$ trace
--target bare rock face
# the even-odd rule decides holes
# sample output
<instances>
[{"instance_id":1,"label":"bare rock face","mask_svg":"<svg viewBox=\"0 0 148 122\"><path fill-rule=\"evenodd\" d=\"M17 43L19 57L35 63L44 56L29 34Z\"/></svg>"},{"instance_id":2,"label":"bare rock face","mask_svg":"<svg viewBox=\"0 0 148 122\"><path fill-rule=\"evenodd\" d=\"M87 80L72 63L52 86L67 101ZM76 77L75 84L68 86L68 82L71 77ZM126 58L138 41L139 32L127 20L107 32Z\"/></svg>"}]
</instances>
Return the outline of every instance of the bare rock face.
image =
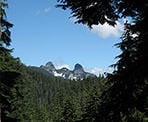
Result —
<instances>
[{"instance_id":1,"label":"bare rock face","mask_svg":"<svg viewBox=\"0 0 148 122\"><path fill-rule=\"evenodd\" d=\"M39 67L43 69L44 69L50 73L52 74L54 70L55 72L56 69L52 62L48 62L48 64L47 62L45 66L43 65Z\"/></svg>"},{"instance_id":2,"label":"bare rock face","mask_svg":"<svg viewBox=\"0 0 148 122\"><path fill-rule=\"evenodd\" d=\"M46 70L49 74L57 77L62 77L66 79L77 80L82 80L89 77L95 77L95 75L84 71L83 67L81 66L83 65L77 64L75 65L73 70L70 70L66 68L65 67L60 69L56 69L52 62L49 61L45 66L43 65L39 67L43 70Z\"/></svg>"}]
</instances>

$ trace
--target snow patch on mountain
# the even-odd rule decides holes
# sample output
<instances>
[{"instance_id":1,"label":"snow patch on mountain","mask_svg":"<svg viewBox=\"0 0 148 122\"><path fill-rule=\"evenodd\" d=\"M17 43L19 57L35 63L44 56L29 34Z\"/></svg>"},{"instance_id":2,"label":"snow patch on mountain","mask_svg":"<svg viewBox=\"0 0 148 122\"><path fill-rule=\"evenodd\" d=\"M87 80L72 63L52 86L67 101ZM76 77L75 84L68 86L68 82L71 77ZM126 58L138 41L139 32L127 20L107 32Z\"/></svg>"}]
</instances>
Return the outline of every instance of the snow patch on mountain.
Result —
<instances>
[{"instance_id":1,"label":"snow patch on mountain","mask_svg":"<svg viewBox=\"0 0 148 122\"><path fill-rule=\"evenodd\" d=\"M57 77L62 77L66 79L77 80L82 80L89 77L94 77L97 75L95 75L92 73L91 73L84 71L84 69L81 64L77 64L75 65L73 70L70 70L66 67L61 67L60 69L58 68L57 70L51 61L50 61L46 63L44 67L44 65L40 66L40 68L45 70L49 72L49 74L50 74Z\"/></svg>"}]
</instances>

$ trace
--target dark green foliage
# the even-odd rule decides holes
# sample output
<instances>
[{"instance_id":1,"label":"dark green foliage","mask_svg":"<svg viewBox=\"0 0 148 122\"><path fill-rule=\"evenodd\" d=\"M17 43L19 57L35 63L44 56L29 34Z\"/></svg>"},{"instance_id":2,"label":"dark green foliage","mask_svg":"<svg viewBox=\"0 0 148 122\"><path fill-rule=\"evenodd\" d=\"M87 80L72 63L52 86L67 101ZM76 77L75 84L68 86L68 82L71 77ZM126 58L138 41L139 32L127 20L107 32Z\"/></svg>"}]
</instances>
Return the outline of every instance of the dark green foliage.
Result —
<instances>
[{"instance_id":1,"label":"dark green foliage","mask_svg":"<svg viewBox=\"0 0 148 122\"><path fill-rule=\"evenodd\" d=\"M64 98L63 101L63 105L61 107L60 116L58 120L56 121L59 122L74 122L78 120L79 118L78 117L76 101L73 100L76 99L70 96L68 97L70 98Z\"/></svg>"},{"instance_id":2,"label":"dark green foliage","mask_svg":"<svg viewBox=\"0 0 148 122\"><path fill-rule=\"evenodd\" d=\"M143 11L144 14L139 15L140 19L138 18L135 19L136 23L132 25L128 23L125 24L125 31L122 37L122 42L116 45L122 50L122 53L118 56L119 60L114 66L116 70L111 74L108 75L108 83L111 84L110 87L106 93L105 92L102 99L105 101L102 105L102 106L106 106L106 108L103 107L103 114L108 114L103 116L110 116L109 120L108 119L109 122L112 118L112 121L121 121L121 114L119 114L119 112L126 117L126 121L130 122L139 121L144 121L144 119L147 115L147 111L146 109L148 106L147 102L148 94L148 72L145 67L148 67L147 61L148 62L147 46L148 44L147 39L148 31L146 27L144 27L148 21L147 22L147 17ZM138 120L139 115L138 115L134 113L139 113L143 114L142 119ZM133 34L137 34L134 38ZM104 110L107 108L109 111ZM113 114L109 115L109 113ZM135 110L136 107L136 112ZM131 118L132 115L132 120Z\"/></svg>"},{"instance_id":3,"label":"dark green foliage","mask_svg":"<svg viewBox=\"0 0 148 122\"><path fill-rule=\"evenodd\" d=\"M97 88L102 90L102 85L100 84L104 84L105 80L105 78L94 78L86 79L82 81L73 81L60 78L52 77L40 71L32 69L31 67L24 67L22 70L21 84L19 87L19 92L24 97L18 97L14 102L13 100L13 105L16 109L9 115L12 117L17 118L20 122L30 121L34 122L38 121L47 122L76 122L81 120L83 116L82 116L85 109L86 103L87 105L86 97L89 93L94 92L98 89ZM97 89L92 90L95 85ZM100 91L96 91L100 93L102 92ZM95 101L91 101L94 102L95 104Z\"/></svg>"},{"instance_id":4,"label":"dark green foliage","mask_svg":"<svg viewBox=\"0 0 148 122\"><path fill-rule=\"evenodd\" d=\"M27 67L20 63L19 59L12 57L10 53L12 51L5 47L9 46L11 41L9 28L13 25L6 20L6 14L4 8L9 5L4 1L0 1L0 110L2 114L2 120L8 121L14 118L21 122L27 122L25 121L36 122L105 122L148 122L148 73L147 69L148 65L148 47L148 30L146 25L148 24L148 17L147 13L148 9L148 4L147 0L118 0L120 1L112 0L57 0L61 3L57 6L64 9L69 8L72 10L72 16L77 18L77 22L80 23L86 24L90 27L94 24L102 24L107 23L114 26L117 20L121 17L126 17L130 16L133 22L132 24L128 23L125 23L125 29L122 37L121 38L122 41L116 45L121 49L121 53L117 58L119 59L116 64L112 65L114 68L113 74L107 74L107 78L102 77L85 79L81 81L73 81L49 76L46 72L42 72L32 67Z\"/></svg>"},{"instance_id":5,"label":"dark green foliage","mask_svg":"<svg viewBox=\"0 0 148 122\"><path fill-rule=\"evenodd\" d=\"M146 5L147 1L145 0L140 1L138 0L129 0L131 1L125 0L84 0L86 1L80 0L56 0L60 3L56 6L58 7L62 7L60 8L65 9L69 8L72 12L71 11L72 16L77 18L77 20L76 22L88 25L90 27L94 24L103 24L106 22L110 25L115 25L116 21L121 17L128 17L126 16L136 17L143 12L146 11L147 3Z\"/></svg>"},{"instance_id":6,"label":"dark green foliage","mask_svg":"<svg viewBox=\"0 0 148 122\"><path fill-rule=\"evenodd\" d=\"M82 117L81 122L96 122L98 121L98 117L100 104L100 96L102 92L100 89L101 89L101 85L99 83L99 87L98 84L95 84L95 86L91 86L93 87L89 90L87 90L88 93L86 95L86 103L84 107L84 111Z\"/></svg>"},{"instance_id":7,"label":"dark green foliage","mask_svg":"<svg viewBox=\"0 0 148 122\"><path fill-rule=\"evenodd\" d=\"M79 0L58 0L59 4L58 7L62 7L64 9L68 8L72 10L72 16L77 18L77 22L88 25L90 28L94 24L103 24L106 22L112 26L120 17L131 17L132 24L128 23L125 23L125 29L123 34L121 38L121 42L117 45L121 50L121 54L117 57L118 59L117 63L113 65L115 71L111 74L108 74L107 78L108 80L106 84L107 87L105 88L101 98L101 103L100 108L98 108L99 112L98 117L100 117L100 121L105 122L118 122L123 121L128 122L145 121L148 116L147 111L148 105L147 101L148 97L148 69L147 71L148 63L148 33L148 27L147 29L148 21L148 1L146 0L138 1L140 0L85 0L87 1Z\"/></svg>"},{"instance_id":8,"label":"dark green foliage","mask_svg":"<svg viewBox=\"0 0 148 122\"><path fill-rule=\"evenodd\" d=\"M1 0L0 3L0 121L8 121L6 122L12 121L16 121L16 119L11 119L13 118L8 117L8 114L12 112L13 111L12 106L12 100L14 100L18 95L17 88L18 90L18 84L17 79L20 75L20 70L19 72L20 66L21 64L19 60L12 57L10 53L12 51L6 47L10 45L11 39L10 37L11 33L9 29L13 26L13 25L6 20L5 6L6 7L8 7L8 5L6 2L6 0Z\"/></svg>"},{"instance_id":9,"label":"dark green foliage","mask_svg":"<svg viewBox=\"0 0 148 122\"><path fill-rule=\"evenodd\" d=\"M72 11L72 16L75 17L76 17L77 21L75 22L79 23L86 24L90 27L94 24L104 24L106 22L111 25L114 25L116 20L119 18L115 12L115 7L112 3L112 0L84 0L86 1L80 0L56 0L62 4L58 4L57 7L62 7L63 9L70 8Z\"/></svg>"},{"instance_id":10,"label":"dark green foliage","mask_svg":"<svg viewBox=\"0 0 148 122\"><path fill-rule=\"evenodd\" d=\"M8 113L9 113L13 111L11 108L12 103L11 103L13 98L17 96L17 91L18 85L17 85L19 82L17 80L20 75L20 71L19 71L21 64L19 60L14 58L7 52L8 53L2 52L1 51L0 58L0 106L2 114L2 119L5 118L7 112Z\"/></svg>"},{"instance_id":11,"label":"dark green foliage","mask_svg":"<svg viewBox=\"0 0 148 122\"><path fill-rule=\"evenodd\" d=\"M11 36L11 33L9 29L10 28L13 26L11 23L6 20L5 6L6 7L8 7L8 5L5 0L1 0L0 3L0 51L3 52L7 52L10 50L6 49L5 45L6 46L9 46L11 41L10 34Z\"/></svg>"}]
</instances>

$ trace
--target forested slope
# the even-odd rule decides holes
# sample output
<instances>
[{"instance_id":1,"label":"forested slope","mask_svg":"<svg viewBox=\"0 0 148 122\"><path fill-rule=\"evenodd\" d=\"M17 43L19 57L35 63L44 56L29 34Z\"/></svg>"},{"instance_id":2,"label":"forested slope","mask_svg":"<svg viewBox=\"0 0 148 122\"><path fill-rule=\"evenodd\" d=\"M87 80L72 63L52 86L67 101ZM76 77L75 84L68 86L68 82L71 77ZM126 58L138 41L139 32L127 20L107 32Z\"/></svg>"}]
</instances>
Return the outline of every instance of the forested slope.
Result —
<instances>
[{"instance_id":1,"label":"forested slope","mask_svg":"<svg viewBox=\"0 0 148 122\"><path fill-rule=\"evenodd\" d=\"M104 77L94 78L90 78L83 80L79 81L71 80L67 80L62 78L54 77L45 74L39 71L33 70L29 67L24 66L22 72L22 77L19 79L23 81L23 86L21 83L21 89L19 89L21 96L13 102L13 108L15 105L15 109L10 115L15 118L16 118L20 121L35 121L50 122L55 121L53 122L67 121L72 122L81 120L86 114L87 111L92 109L92 111L97 111L97 108L96 108L99 104L99 97L104 87L103 85L106 81ZM95 104L95 106L91 106L90 104Z\"/></svg>"}]
</instances>

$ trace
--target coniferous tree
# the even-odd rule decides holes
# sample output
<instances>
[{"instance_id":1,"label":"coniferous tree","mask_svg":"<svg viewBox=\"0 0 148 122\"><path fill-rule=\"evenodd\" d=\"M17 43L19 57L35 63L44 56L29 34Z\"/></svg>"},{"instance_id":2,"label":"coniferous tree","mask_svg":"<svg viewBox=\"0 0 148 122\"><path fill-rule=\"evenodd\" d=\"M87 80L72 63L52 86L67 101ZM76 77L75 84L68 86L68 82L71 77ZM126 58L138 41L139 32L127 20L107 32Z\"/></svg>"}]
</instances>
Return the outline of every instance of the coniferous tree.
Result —
<instances>
[{"instance_id":1,"label":"coniferous tree","mask_svg":"<svg viewBox=\"0 0 148 122\"><path fill-rule=\"evenodd\" d=\"M9 27L10 29L13 25L6 20L5 6L6 7L8 7L8 5L5 0L0 0L0 117L1 115L0 120L2 119L2 122L4 118L6 120L4 121L9 121L9 119L10 118L6 117L6 111L7 113L12 111L11 108L11 99L13 98L13 94L12 92L15 88L16 83L16 79L20 74L21 73L17 72L17 68L19 67L19 61L18 60L13 58L10 53L12 51L6 47L9 46L11 41L10 34L11 33L9 29ZM16 65L17 63L18 65Z\"/></svg>"},{"instance_id":2,"label":"coniferous tree","mask_svg":"<svg viewBox=\"0 0 148 122\"><path fill-rule=\"evenodd\" d=\"M10 50L6 49L6 46L9 46L11 41L10 35L11 33L9 29L9 27L10 29L13 25L6 20L6 17L5 8L9 6L8 5L5 1L6 0L1 0L0 3L0 51L3 52L7 52Z\"/></svg>"},{"instance_id":3,"label":"coniferous tree","mask_svg":"<svg viewBox=\"0 0 148 122\"><path fill-rule=\"evenodd\" d=\"M98 90L99 88L95 86L92 88L90 88L92 89L88 91L89 93L87 95L86 104L84 108L84 113L83 113L81 122L97 122L98 120L97 121L99 110L100 100L100 96L101 92Z\"/></svg>"},{"instance_id":4,"label":"coniferous tree","mask_svg":"<svg viewBox=\"0 0 148 122\"><path fill-rule=\"evenodd\" d=\"M72 16L76 17L77 22L80 23L87 24L90 28L94 24L102 24L107 23L114 26L117 20L123 17L131 17L132 23L125 23L125 29L122 37L121 38L121 43L116 45L121 49L121 53L118 57L117 64L113 65L114 69L113 73L107 76L108 80L107 84L108 88L103 92L101 99L102 99L100 111L101 119L102 122L118 122L122 121L122 118L127 118L124 120L128 122L132 121L136 121L138 116L143 114L144 115L143 119L148 116L147 114L148 102L147 104L148 90L148 73L147 69L148 65L148 53L147 55L148 49L148 30L146 25L148 24L148 1L146 0L138 1L140 0L91 0L93 1L88 0L82 1L84 0L58 0L59 4L58 7L62 7L63 9L70 8L72 11ZM135 113L143 113L141 114L137 114L137 117Z\"/></svg>"}]
</instances>

